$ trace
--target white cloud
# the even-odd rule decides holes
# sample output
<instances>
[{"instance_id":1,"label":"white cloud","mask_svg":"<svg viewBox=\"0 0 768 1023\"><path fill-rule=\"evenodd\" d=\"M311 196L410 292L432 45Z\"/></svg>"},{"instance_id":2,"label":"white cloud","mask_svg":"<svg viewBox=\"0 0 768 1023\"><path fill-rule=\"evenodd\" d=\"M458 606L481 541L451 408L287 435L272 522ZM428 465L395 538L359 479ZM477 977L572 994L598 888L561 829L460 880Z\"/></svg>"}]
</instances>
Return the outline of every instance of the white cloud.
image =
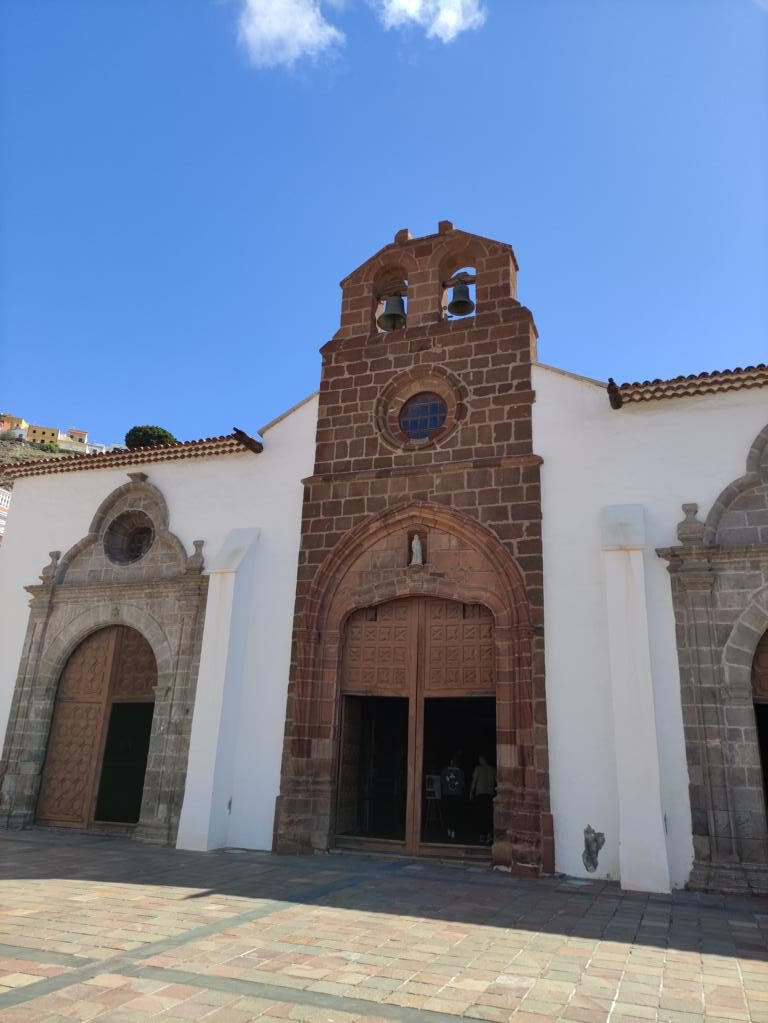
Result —
<instances>
[{"instance_id":1,"label":"white cloud","mask_svg":"<svg viewBox=\"0 0 768 1023\"><path fill-rule=\"evenodd\" d=\"M319 0L244 0L239 22L239 38L246 48L253 63L260 67L273 67L277 65L292 65L302 57L316 57L344 42L344 34L324 18L320 8Z\"/></svg>"},{"instance_id":2,"label":"white cloud","mask_svg":"<svg viewBox=\"0 0 768 1023\"><path fill-rule=\"evenodd\" d=\"M463 31L480 28L486 20L486 12L480 0L373 0L385 29L401 27L411 24L424 28L428 37L436 37L445 43L450 42Z\"/></svg>"}]
</instances>

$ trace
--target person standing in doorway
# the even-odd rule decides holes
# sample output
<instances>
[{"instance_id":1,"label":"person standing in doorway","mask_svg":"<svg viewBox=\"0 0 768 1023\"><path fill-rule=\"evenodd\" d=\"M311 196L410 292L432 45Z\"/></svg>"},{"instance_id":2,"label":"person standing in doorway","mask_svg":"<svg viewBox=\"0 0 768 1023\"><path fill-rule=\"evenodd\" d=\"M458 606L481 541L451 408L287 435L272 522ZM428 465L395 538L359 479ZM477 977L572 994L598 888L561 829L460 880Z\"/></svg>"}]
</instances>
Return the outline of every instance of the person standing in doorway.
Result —
<instances>
[{"instance_id":1,"label":"person standing in doorway","mask_svg":"<svg viewBox=\"0 0 768 1023\"><path fill-rule=\"evenodd\" d=\"M459 823L465 788L465 776L455 755L441 772L441 797L443 809L443 816L448 835L452 839L456 839L456 830Z\"/></svg>"},{"instance_id":2,"label":"person standing in doorway","mask_svg":"<svg viewBox=\"0 0 768 1023\"><path fill-rule=\"evenodd\" d=\"M491 844L493 840L493 801L496 785L496 770L481 753L478 758L478 763L474 769L469 793L470 799L474 804L474 816L481 844Z\"/></svg>"}]
</instances>

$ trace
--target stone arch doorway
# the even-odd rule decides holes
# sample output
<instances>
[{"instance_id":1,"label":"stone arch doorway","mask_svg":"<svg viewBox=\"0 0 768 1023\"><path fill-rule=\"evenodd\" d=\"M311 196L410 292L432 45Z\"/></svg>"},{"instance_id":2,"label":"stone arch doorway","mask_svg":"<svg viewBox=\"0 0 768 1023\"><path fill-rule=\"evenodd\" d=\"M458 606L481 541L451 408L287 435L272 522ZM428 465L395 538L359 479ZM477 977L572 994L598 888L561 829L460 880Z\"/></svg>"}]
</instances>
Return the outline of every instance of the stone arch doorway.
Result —
<instances>
[{"instance_id":1,"label":"stone arch doorway","mask_svg":"<svg viewBox=\"0 0 768 1023\"><path fill-rule=\"evenodd\" d=\"M340 724L336 770L335 831L336 845L380 849L400 848L411 854L436 852L466 855L473 849L483 849L494 830L492 797L486 774L483 793L472 794L472 775L481 755L495 767L497 746L493 616L485 606L436 597L412 596L357 610L348 617L343 633L340 688Z\"/></svg>"},{"instance_id":2,"label":"stone arch doorway","mask_svg":"<svg viewBox=\"0 0 768 1023\"><path fill-rule=\"evenodd\" d=\"M37 805L36 821L43 824L84 828L99 826L133 826L139 822L154 706L157 666L150 643L136 630L126 626L106 626L84 638L69 656L59 681Z\"/></svg>"},{"instance_id":3,"label":"stone arch doorway","mask_svg":"<svg viewBox=\"0 0 768 1023\"><path fill-rule=\"evenodd\" d=\"M305 582L305 562L300 564L280 797L277 812L275 850L292 854L327 848L336 841L336 798L340 719L340 684L345 626L355 612L396 600L436 598L481 606L491 611L493 626L493 667L496 714L497 790L493 810L492 860L525 877L554 872L553 822L550 810L544 666L543 615L539 574L523 571L499 538L487 527L458 510L419 500L409 501L361 521L336 544L310 582ZM421 565L411 564L413 534L422 538L423 556Z\"/></svg>"}]
</instances>

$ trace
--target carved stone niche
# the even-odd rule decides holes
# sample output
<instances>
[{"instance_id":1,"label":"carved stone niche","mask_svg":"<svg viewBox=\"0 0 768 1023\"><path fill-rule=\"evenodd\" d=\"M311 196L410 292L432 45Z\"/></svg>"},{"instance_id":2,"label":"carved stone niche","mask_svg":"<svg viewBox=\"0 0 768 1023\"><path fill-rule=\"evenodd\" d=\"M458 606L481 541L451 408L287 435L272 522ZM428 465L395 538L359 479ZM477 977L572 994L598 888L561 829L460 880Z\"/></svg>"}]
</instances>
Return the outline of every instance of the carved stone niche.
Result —
<instances>
[{"instance_id":1,"label":"carved stone niche","mask_svg":"<svg viewBox=\"0 0 768 1023\"><path fill-rule=\"evenodd\" d=\"M208 580L203 574L203 540L195 541L191 556L169 528L168 506L160 490L142 473L129 473L129 482L110 493L96 510L86 535L63 555L54 550L37 583L26 587L31 596L29 618L0 767L0 820L8 826L23 827L34 823L38 793L60 677L71 654L87 636L110 625L121 624L137 630L149 643L157 664L157 685L140 819L133 834L140 839L171 844L175 841L184 788Z\"/></svg>"},{"instance_id":2,"label":"carved stone niche","mask_svg":"<svg viewBox=\"0 0 768 1023\"><path fill-rule=\"evenodd\" d=\"M408 567L419 567L427 564L427 544L428 532L425 528L420 530L410 530L407 534L408 539L406 557L406 563Z\"/></svg>"}]
</instances>

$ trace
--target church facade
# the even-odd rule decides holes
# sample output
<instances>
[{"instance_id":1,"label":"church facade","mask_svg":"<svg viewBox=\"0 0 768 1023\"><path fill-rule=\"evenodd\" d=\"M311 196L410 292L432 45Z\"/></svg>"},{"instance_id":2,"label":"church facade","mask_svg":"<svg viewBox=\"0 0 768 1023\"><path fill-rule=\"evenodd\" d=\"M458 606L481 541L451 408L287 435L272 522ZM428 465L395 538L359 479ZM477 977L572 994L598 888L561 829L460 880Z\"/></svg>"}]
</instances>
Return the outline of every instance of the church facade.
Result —
<instances>
[{"instance_id":1,"label":"church facade","mask_svg":"<svg viewBox=\"0 0 768 1023\"><path fill-rule=\"evenodd\" d=\"M621 386L586 379L539 362L534 317L517 299L517 264L511 246L457 230L445 221L434 235L413 239L407 230L342 281L341 328L324 347L319 393L262 430L260 442L243 433L147 451L110 453L13 467L14 497L0 559L1 640L0 715L5 723L0 810L5 825L93 828L194 849L239 846L293 853L354 849L401 855L473 858L526 877L554 874L617 879L625 888L662 892L678 887L768 891L766 804L768 707L768 370L764 366Z\"/></svg>"}]
</instances>

